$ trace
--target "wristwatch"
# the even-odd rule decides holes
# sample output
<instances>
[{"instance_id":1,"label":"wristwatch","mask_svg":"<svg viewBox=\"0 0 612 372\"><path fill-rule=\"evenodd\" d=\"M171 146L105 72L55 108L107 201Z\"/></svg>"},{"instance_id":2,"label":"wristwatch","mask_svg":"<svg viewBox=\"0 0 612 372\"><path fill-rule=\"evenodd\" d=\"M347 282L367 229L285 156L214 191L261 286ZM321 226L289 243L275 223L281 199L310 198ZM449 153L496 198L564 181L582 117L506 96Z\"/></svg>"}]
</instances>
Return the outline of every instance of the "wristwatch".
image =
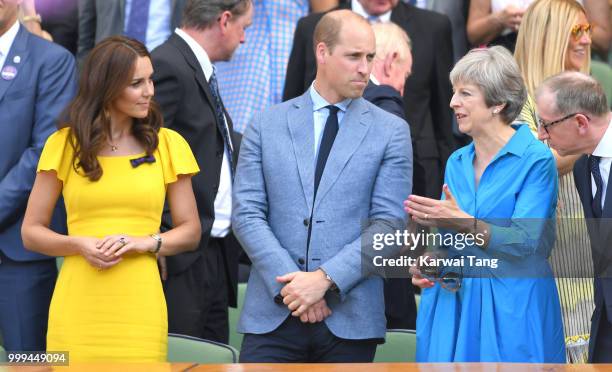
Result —
<instances>
[{"instance_id":1,"label":"wristwatch","mask_svg":"<svg viewBox=\"0 0 612 372\"><path fill-rule=\"evenodd\" d=\"M325 279L328 280L331 284L330 289L329 287L328 291L336 293L339 293L339 289L336 284L330 276L321 268L319 268L325 275Z\"/></svg>"},{"instance_id":2,"label":"wristwatch","mask_svg":"<svg viewBox=\"0 0 612 372\"><path fill-rule=\"evenodd\" d=\"M155 248L155 249L150 251L151 253L156 254L158 253L161 247L162 243L162 239L160 235L156 234L152 234L149 236L155 240L156 240L157 244Z\"/></svg>"}]
</instances>

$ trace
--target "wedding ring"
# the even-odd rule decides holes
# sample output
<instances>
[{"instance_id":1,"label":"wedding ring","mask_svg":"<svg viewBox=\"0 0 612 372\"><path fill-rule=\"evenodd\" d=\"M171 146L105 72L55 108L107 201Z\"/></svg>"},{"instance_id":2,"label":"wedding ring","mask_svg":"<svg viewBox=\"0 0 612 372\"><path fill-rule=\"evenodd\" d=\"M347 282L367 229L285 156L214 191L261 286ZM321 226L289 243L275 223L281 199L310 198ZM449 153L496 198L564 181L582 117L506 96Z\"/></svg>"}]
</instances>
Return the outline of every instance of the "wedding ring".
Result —
<instances>
[{"instance_id":1,"label":"wedding ring","mask_svg":"<svg viewBox=\"0 0 612 372\"><path fill-rule=\"evenodd\" d=\"M424 217L424 219L428 219L429 215L428 217L428 214L425 214Z\"/></svg>"},{"instance_id":2,"label":"wedding ring","mask_svg":"<svg viewBox=\"0 0 612 372\"><path fill-rule=\"evenodd\" d=\"M123 237L122 236L119 240L119 244L120 242L122 246L125 246L127 243L126 239Z\"/></svg>"}]
</instances>

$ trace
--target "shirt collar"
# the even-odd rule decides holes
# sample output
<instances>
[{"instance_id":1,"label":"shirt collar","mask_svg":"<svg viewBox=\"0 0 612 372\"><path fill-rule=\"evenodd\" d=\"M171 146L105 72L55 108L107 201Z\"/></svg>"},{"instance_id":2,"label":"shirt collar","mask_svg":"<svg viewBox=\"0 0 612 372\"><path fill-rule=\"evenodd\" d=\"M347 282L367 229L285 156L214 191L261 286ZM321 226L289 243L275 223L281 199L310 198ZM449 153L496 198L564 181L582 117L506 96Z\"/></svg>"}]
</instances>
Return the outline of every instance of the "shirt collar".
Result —
<instances>
[{"instance_id":1,"label":"shirt collar","mask_svg":"<svg viewBox=\"0 0 612 372\"><path fill-rule=\"evenodd\" d=\"M376 78L372 72L370 75L370 80L371 80L373 84L378 85L380 85L380 83Z\"/></svg>"},{"instance_id":2,"label":"shirt collar","mask_svg":"<svg viewBox=\"0 0 612 372\"><path fill-rule=\"evenodd\" d=\"M492 161L508 153L511 153L517 156L521 157L525 152L532 142L538 140L533 135L528 125L522 124L514 125L516 124L510 124L516 131L505 145L499 151ZM457 156L461 157L464 155L472 156L475 150L473 141L465 150L460 152Z\"/></svg>"},{"instance_id":3,"label":"shirt collar","mask_svg":"<svg viewBox=\"0 0 612 372\"><path fill-rule=\"evenodd\" d=\"M316 90L314 86L314 81L309 90L310 96L312 100L313 104L313 113L327 106L332 105L324 99ZM348 98L344 100L333 105L338 107L342 112L345 112L352 101L352 99Z\"/></svg>"},{"instance_id":4,"label":"shirt collar","mask_svg":"<svg viewBox=\"0 0 612 372\"><path fill-rule=\"evenodd\" d=\"M214 69L214 67L206 51L189 35L180 28L176 28L175 33L179 36L184 39L195 55L201 67L207 81L209 81Z\"/></svg>"},{"instance_id":5,"label":"shirt collar","mask_svg":"<svg viewBox=\"0 0 612 372\"><path fill-rule=\"evenodd\" d=\"M517 156L521 157L533 141L537 141L530 130L528 125L522 124L514 125L513 123L512 127L517 131L515 133L501 150L499 154L500 156L506 153L511 153Z\"/></svg>"},{"instance_id":6,"label":"shirt collar","mask_svg":"<svg viewBox=\"0 0 612 372\"><path fill-rule=\"evenodd\" d=\"M14 40L19 30L20 25L18 21L16 21L7 32L0 36L0 56L6 58L9 53Z\"/></svg>"},{"instance_id":7,"label":"shirt collar","mask_svg":"<svg viewBox=\"0 0 612 372\"><path fill-rule=\"evenodd\" d=\"M367 19L368 21L371 15L366 12L361 3L357 0L351 0L351 7L352 11ZM384 23L389 22L390 22L392 9L378 16L379 20Z\"/></svg>"},{"instance_id":8,"label":"shirt collar","mask_svg":"<svg viewBox=\"0 0 612 372\"><path fill-rule=\"evenodd\" d=\"M592 155L608 158L612 157L612 119L611 119L605 132L597 146L594 151Z\"/></svg>"}]
</instances>

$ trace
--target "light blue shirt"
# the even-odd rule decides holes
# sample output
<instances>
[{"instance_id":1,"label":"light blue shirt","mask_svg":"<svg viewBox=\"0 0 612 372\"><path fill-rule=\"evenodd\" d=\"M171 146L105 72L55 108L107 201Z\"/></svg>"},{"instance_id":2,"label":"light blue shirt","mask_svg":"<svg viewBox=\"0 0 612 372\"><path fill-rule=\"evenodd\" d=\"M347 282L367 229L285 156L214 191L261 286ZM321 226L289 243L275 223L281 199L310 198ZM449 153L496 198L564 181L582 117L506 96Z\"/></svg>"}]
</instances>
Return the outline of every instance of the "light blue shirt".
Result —
<instances>
[{"instance_id":1,"label":"light blue shirt","mask_svg":"<svg viewBox=\"0 0 612 372\"><path fill-rule=\"evenodd\" d=\"M171 28L172 8L172 0L151 0L150 3L148 19L148 25L146 33L146 48L150 51L164 42L168 39L172 32ZM125 4L124 33L127 29L131 9L132 0L126 0Z\"/></svg>"},{"instance_id":2,"label":"light blue shirt","mask_svg":"<svg viewBox=\"0 0 612 372\"><path fill-rule=\"evenodd\" d=\"M318 151L327 119L329 115L329 110L325 107L330 105L316 90L313 83L310 88L309 91L313 104L314 139L314 145L315 163L318 155ZM340 110L337 112L339 128L340 126L344 115L352 100L348 98L335 104Z\"/></svg>"}]
</instances>

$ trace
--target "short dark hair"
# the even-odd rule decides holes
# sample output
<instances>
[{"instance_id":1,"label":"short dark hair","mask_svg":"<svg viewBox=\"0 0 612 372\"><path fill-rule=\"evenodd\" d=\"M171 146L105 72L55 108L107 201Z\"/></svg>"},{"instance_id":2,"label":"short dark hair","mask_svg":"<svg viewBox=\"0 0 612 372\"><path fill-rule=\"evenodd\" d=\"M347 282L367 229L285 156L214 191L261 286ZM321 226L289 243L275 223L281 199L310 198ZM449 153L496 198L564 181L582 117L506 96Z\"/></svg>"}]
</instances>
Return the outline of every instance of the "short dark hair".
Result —
<instances>
[{"instance_id":1,"label":"short dark hair","mask_svg":"<svg viewBox=\"0 0 612 372\"><path fill-rule=\"evenodd\" d=\"M342 22L340 18L334 16L332 12L326 14L320 19L315 28L313 38L313 47L316 55L316 48L319 43L324 43L331 51L338 42L341 29L342 25Z\"/></svg>"},{"instance_id":2,"label":"short dark hair","mask_svg":"<svg viewBox=\"0 0 612 372\"><path fill-rule=\"evenodd\" d=\"M596 117L603 116L609 112L605 93L599 82L590 76L579 72L564 72L545 79L536 91L536 97L539 97L544 91L549 92L555 96L555 104L554 111L561 115L567 115L577 112L583 112Z\"/></svg>"},{"instance_id":3,"label":"short dark hair","mask_svg":"<svg viewBox=\"0 0 612 372\"><path fill-rule=\"evenodd\" d=\"M365 27L369 27L369 23L361 16L349 10L343 9L328 12L320 19L315 28L313 39L313 48L316 55L316 48L319 43L324 43L331 52L338 43L340 38L341 30L345 21L349 19L355 20L363 23Z\"/></svg>"},{"instance_id":4,"label":"short dark hair","mask_svg":"<svg viewBox=\"0 0 612 372\"><path fill-rule=\"evenodd\" d=\"M210 27L217 19L222 12L229 11L235 16L240 16L247 12L251 0L187 0L187 1L183 10L182 23L182 27L188 28L203 29Z\"/></svg>"}]
</instances>

